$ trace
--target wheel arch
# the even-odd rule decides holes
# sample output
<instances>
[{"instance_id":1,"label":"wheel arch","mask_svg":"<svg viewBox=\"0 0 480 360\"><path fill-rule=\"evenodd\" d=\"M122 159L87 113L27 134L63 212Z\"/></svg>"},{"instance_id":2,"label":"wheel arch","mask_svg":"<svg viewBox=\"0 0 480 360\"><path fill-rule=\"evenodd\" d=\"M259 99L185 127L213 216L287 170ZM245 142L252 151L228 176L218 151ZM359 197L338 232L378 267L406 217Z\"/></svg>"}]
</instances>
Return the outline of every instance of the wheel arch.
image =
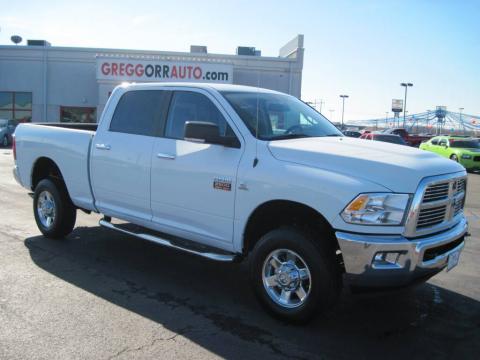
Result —
<instances>
[{"instance_id":1,"label":"wheel arch","mask_svg":"<svg viewBox=\"0 0 480 360\"><path fill-rule=\"evenodd\" d=\"M282 226L293 226L302 228L306 228L317 233L325 233L325 240L330 243L332 250L339 251L339 246L334 233L334 229L323 215L312 207L302 203L289 200L270 200L259 205L250 215L244 229L243 238L243 251L244 255L248 255L260 238L269 231Z\"/></svg>"},{"instance_id":2,"label":"wheel arch","mask_svg":"<svg viewBox=\"0 0 480 360\"><path fill-rule=\"evenodd\" d=\"M61 170L58 165L51 158L45 157L39 157L34 163L31 174L31 190L34 191L37 185L41 180L49 178L62 184L69 195Z\"/></svg>"}]
</instances>

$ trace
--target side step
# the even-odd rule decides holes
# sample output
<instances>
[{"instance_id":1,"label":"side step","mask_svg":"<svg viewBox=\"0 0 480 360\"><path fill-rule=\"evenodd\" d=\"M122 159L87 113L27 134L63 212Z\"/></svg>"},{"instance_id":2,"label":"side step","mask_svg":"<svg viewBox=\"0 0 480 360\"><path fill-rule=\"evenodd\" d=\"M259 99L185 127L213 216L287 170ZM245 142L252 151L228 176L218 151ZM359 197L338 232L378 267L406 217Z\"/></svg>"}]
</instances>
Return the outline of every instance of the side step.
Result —
<instances>
[{"instance_id":1,"label":"side step","mask_svg":"<svg viewBox=\"0 0 480 360\"><path fill-rule=\"evenodd\" d=\"M109 222L109 221L103 219L99 221L99 225L119 232L133 236L165 246L199 256L212 260L224 262L232 262L237 260L238 256L234 254L228 253L223 254L221 253L208 252L204 252L196 250L175 244L170 240L151 234L140 232L139 233L127 230Z\"/></svg>"}]
</instances>

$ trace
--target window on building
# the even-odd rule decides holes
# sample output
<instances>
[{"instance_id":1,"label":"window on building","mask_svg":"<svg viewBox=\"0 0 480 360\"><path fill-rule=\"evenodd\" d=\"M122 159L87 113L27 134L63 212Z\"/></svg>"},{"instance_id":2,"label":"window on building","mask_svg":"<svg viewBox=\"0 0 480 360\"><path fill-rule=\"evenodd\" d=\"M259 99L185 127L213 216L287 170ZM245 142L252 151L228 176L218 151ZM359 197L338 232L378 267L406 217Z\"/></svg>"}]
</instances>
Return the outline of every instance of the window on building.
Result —
<instances>
[{"instance_id":1,"label":"window on building","mask_svg":"<svg viewBox=\"0 0 480 360\"><path fill-rule=\"evenodd\" d=\"M60 121L63 122L86 123L96 123L96 108L88 107L63 107L63 105L60 109Z\"/></svg>"},{"instance_id":2,"label":"window on building","mask_svg":"<svg viewBox=\"0 0 480 360\"><path fill-rule=\"evenodd\" d=\"M11 120L15 120L18 122L31 122L32 118L32 92L14 92L0 91L0 118L5 119Z\"/></svg>"}]
</instances>

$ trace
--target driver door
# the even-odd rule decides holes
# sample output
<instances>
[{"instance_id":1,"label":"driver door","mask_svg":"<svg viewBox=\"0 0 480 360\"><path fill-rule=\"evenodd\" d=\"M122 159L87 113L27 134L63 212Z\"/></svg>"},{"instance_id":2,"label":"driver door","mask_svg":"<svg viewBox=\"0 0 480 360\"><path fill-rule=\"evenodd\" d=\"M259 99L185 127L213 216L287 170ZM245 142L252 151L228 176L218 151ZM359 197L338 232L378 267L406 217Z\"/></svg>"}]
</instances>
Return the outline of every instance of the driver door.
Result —
<instances>
[{"instance_id":1,"label":"driver door","mask_svg":"<svg viewBox=\"0 0 480 360\"><path fill-rule=\"evenodd\" d=\"M228 116L208 92L198 89L191 90L177 90L173 93L163 136L155 139L151 162L152 166L151 179L151 205L154 223L159 230L191 240L226 249L230 249L233 239L234 204L235 199L237 170L243 151L241 145L232 147L184 140L185 122L190 121L212 122L220 127L220 135L236 136L238 140L242 139L227 122Z\"/></svg>"}]
</instances>

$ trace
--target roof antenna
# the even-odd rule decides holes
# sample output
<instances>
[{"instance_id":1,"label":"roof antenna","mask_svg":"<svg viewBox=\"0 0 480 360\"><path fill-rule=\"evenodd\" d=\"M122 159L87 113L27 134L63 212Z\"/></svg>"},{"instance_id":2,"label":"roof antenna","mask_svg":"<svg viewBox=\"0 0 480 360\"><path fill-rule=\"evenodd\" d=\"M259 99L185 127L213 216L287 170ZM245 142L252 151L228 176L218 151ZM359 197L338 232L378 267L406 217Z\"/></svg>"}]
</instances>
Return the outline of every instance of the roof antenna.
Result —
<instances>
[{"instance_id":1,"label":"roof antenna","mask_svg":"<svg viewBox=\"0 0 480 360\"><path fill-rule=\"evenodd\" d=\"M254 169L257 165L259 160L258 159L258 146L259 126L259 96L260 78L258 70L257 73L257 79L256 106L256 110L255 139L255 157L253 163L253 164Z\"/></svg>"}]
</instances>

